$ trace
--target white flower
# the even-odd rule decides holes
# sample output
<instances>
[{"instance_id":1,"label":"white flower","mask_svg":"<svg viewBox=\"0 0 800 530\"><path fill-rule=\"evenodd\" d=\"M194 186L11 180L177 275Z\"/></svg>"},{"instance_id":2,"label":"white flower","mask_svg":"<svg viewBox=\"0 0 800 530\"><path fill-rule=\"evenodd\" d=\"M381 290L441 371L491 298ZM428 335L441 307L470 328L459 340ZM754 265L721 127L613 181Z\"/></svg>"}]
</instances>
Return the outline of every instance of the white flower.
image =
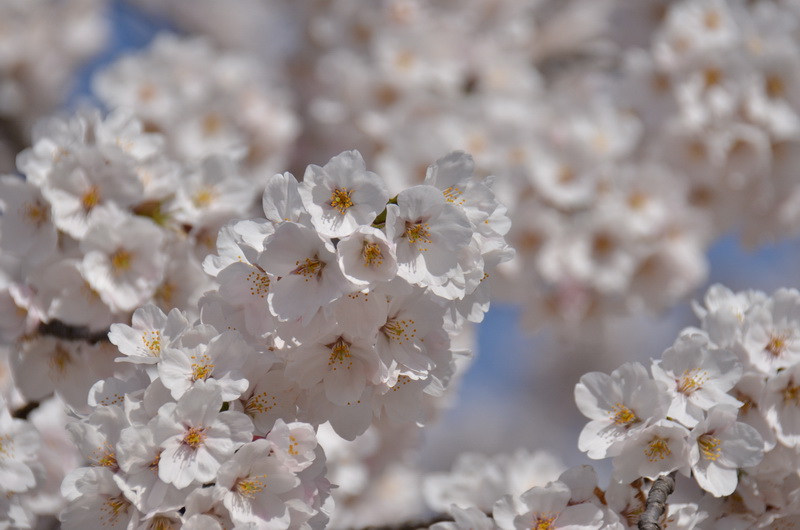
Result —
<instances>
[{"instance_id":1,"label":"white flower","mask_svg":"<svg viewBox=\"0 0 800 530\"><path fill-rule=\"evenodd\" d=\"M34 427L24 420L12 418L2 396L0 396L0 485L0 491L8 494L21 492L35 488L37 481L34 472L36 465L36 456L40 443L40 436Z\"/></svg>"},{"instance_id":2,"label":"white flower","mask_svg":"<svg viewBox=\"0 0 800 530\"><path fill-rule=\"evenodd\" d=\"M689 447L687 441L690 434L686 428L672 421L663 420L633 433L621 443L613 461L614 469L614 478L618 481L626 483L631 482L642 476L654 480L660 475L668 473L677 469L687 467L689 459Z\"/></svg>"},{"instance_id":3,"label":"white flower","mask_svg":"<svg viewBox=\"0 0 800 530\"><path fill-rule=\"evenodd\" d=\"M264 527L269 524L273 526L278 524L287 525L289 516L286 506L280 496L300 484L300 480L286 467L276 455L272 454L272 444L266 440L257 440L245 445L237 451L220 472L217 481L218 485L227 490L223 502L235 523L240 524L255 523Z\"/></svg>"},{"instance_id":4,"label":"white flower","mask_svg":"<svg viewBox=\"0 0 800 530\"><path fill-rule=\"evenodd\" d=\"M793 447L800 443L800 364L795 364L769 379L760 402L760 407L766 417L767 421L774 431L778 440L788 446Z\"/></svg>"},{"instance_id":5,"label":"white flower","mask_svg":"<svg viewBox=\"0 0 800 530\"><path fill-rule=\"evenodd\" d=\"M174 399L180 399L189 389L212 378L220 390L224 401L236 400L248 388L248 382L242 373L250 358L255 356L255 351L244 341L237 331L225 331L219 335L212 326L199 326L185 333L179 347L168 347L163 350L161 361L158 365L158 373L164 385L169 388Z\"/></svg>"},{"instance_id":6,"label":"white flower","mask_svg":"<svg viewBox=\"0 0 800 530\"><path fill-rule=\"evenodd\" d=\"M525 492L517 499L509 495L503 498L496 503L493 510L493 516L498 527L504 530L518 530L534 528L586 530L599 528L604 516L603 512L594 504L586 503L568 506L571 495L570 489L563 482L557 481L542 487L535 487Z\"/></svg>"},{"instance_id":7,"label":"white flower","mask_svg":"<svg viewBox=\"0 0 800 530\"><path fill-rule=\"evenodd\" d=\"M741 378L742 368L736 356L731 352L710 347L707 335L698 333L680 335L673 346L663 353L661 361L654 362L651 369L655 380L664 383L672 399L668 415L688 427L692 427L704 418L704 411L718 404L723 404L740 407L741 403L728 393Z\"/></svg>"},{"instance_id":8,"label":"white flower","mask_svg":"<svg viewBox=\"0 0 800 530\"><path fill-rule=\"evenodd\" d=\"M302 388L307 389L319 384L324 387L325 396L333 403L343 406L358 400L367 385L380 383L384 369L370 341L360 337L354 337L336 327L320 330L316 338L305 341L302 345L287 352L286 376L295 381Z\"/></svg>"},{"instance_id":9,"label":"white flower","mask_svg":"<svg viewBox=\"0 0 800 530\"><path fill-rule=\"evenodd\" d=\"M69 503L59 517L62 523L62 528L69 530L84 530L90 528L100 528L112 530L133 530L141 514L123 494L115 482L113 473L103 466L93 468L79 468L66 477L62 486L62 493Z\"/></svg>"},{"instance_id":10,"label":"white flower","mask_svg":"<svg viewBox=\"0 0 800 530\"><path fill-rule=\"evenodd\" d=\"M147 301L153 294L163 278L165 263L165 256L162 249L164 234L151 221L138 217L132 217L117 211L112 215L103 216L102 221L91 228L81 243L81 247L85 254L80 266L81 275L113 311L130 311Z\"/></svg>"},{"instance_id":11,"label":"white flower","mask_svg":"<svg viewBox=\"0 0 800 530\"><path fill-rule=\"evenodd\" d=\"M262 198L262 205L266 218L274 224L278 224L285 221L290 221L310 226L310 218L300 194L298 180L289 172L281 174L275 174L267 183Z\"/></svg>"},{"instance_id":12,"label":"white flower","mask_svg":"<svg viewBox=\"0 0 800 530\"><path fill-rule=\"evenodd\" d=\"M57 238L57 231L52 221L50 204L43 197L39 189L30 183L15 177L0 177L0 204L3 208L0 236L0 248L16 256L23 256L32 263L37 263L48 257L56 250Z\"/></svg>"},{"instance_id":13,"label":"white flower","mask_svg":"<svg viewBox=\"0 0 800 530\"><path fill-rule=\"evenodd\" d=\"M462 209L447 202L439 190L431 186L417 186L405 190L397 195L397 204L387 205L386 234L395 243L398 265L398 275L411 283L418 283L424 286L442 284L457 272L459 255L462 249L470 243L473 231L469 221Z\"/></svg>"},{"instance_id":14,"label":"white flower","mask_svg":"<svg viewBox=\"0 0 800 530\"><path fill-rule=\"evenodd\" d=\"M753 427L736 421L737 409L727 405L718 405L710 410L706 419L697 424L693 429L691 435L690 458L694 478L702 488L716 496L726 496L733 493L738 482L738 469L756 466L762 459L764 452L764 443L761 437Z\"/></svg>"},{"instance_id":15,"label":"white flower","mask_svg":"<svg viewBox=\"0 0 800 530\"><path fill-rule=\"evenodd\" d=\"M184 313L177 308L170 311L169 315L165 315L163 311L151 303L135 310L132 317L132 326L119 323L112 324L108 336L110 341L119 348L120 352L127 356L118 358L119 361L125 361L135 363L153 364L159 362L161 355L165 348L169 347L179 339L183 332L189 328L189 323Z\"/></svg>"},{"instance_id":16,"label":"white flower","mask_svg":"<svg viewBox=\"0 0 800 530\"><path fill-rule=\"evenodd\" d=\"M775 374L778 370L792 365L800 361L800 293L793 289L780 289L762 303L754 305L745 315L741 343L747 353L750 364L764 374Z\"/></svg>"},{"instance_id":17,"label":"white flower","mask_svg":"<svg viewBox=\"0 0 800 530\"><path fill-rule=\"evenodd\" d=\"M187 391L176 404L168 403L160 407L154 427L154 441L164 449L159 460L158 475L164 481L182 489L193 483L205 483L213 480L224 461L228 459L238 447L252 439L253 422L244 414L232 411L220 412L223 401L221 389L213 381L196 385Z\"/></svg>"},{"instance_id":18,"label":"white flower","mask_svg":"<svg viewBox=\"0 0 800 530\"><path fill-rule=\"evenodd\" d=\"M580 411L592 421L585 426L580 435L578 444L581 451L587 452L588 456L595 459L604 458L618 454L621 447L615 443L625 439L648 425L665 417L670 402L662 386L650 379L645 368L640 363L626 363L609 375L597 372L584 374L575 389L575 400Z\"/></svg>"},{"instance_id":19,"label":"white flower","mask_svg":"<svg viewBox=\"0 0 800 530\"><path fill-rule=\"evenodd\" d=\"M389 197L383 180L376 174L366 170L364 160L358 151L346 151L334 157L323 167L311 165L306 169L303 181L299 187L299 191L314 226L324 237L341 237L351 234L358 226L371 224L375 218L384 208Z\"/></svg>"},{"instance_id":20,"label":"white flower","mask_svg":"<svg viewBox=\"0 0 800 530\"><path fill-rule=\"evenodd\" d=\"M301 390L285 374L281 364L271 366L268 372L260 376L253 375L251 370L247 375L251 380L251 390L247 391L240 399L243 405L244 411L254 421L256 435L264 435L271 431L274 425L286 419L293 420L297 414L297 407L296 402Z\"/></svg>"},{"instance_id":21,"label":"white flower","mask_svg":"<svg viewBox=\"0 0 800 530\"><path fill-rule=\"evenodd\" d=\"M75 160L55 167L42 190L43 195L50 201L55 225L77 239L83 239L90 228L104 222L101 217L109 208L116 209L127 208L141 201L143 194L143 187L133 168L133 164L121 157L107 157L98 150L83 149L75 154Z\"/></svg>"},{"instance_id":22,"label":"white flower","mask_svg":"<svg viewBox=\"0 0 800 530\"><path fill-rule=\"evenodd\" d=\"M337 262L332 245L317 234L314 230L292 222L285 222L277 227L274 233L267 238L264 244L264 252L258 257L258 264L268 273L282 278L270 285L268 300L274 314L282 320L302 319L304 323L309 321L320 309L344 294L353 290L353 286L344 277Z\"/></svg>"},{"instance_id":23,"label":"white flower","mask_svg":"<svg viewBox=\"0 0 800 530\"><path fill-rule=\"evenodd\" d=\"M339 263L343 273L353 284L361 286L373 285L379 282L386 282L391 280L397 275L397 263L394 252L394 244L388 240L383 232L370 226L360 226L351 233L340 240L336 247Z\"/></svg>"}]
</instances>

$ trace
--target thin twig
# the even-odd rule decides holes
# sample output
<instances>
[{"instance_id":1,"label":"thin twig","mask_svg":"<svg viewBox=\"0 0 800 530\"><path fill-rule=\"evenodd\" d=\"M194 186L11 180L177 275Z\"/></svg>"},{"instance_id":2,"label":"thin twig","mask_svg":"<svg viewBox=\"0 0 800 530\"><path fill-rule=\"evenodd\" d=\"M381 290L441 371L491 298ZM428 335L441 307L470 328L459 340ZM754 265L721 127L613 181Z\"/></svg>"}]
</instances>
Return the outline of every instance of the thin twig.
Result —
<instances>
[{"instance_id":1,"label":"thin twig","mask_svg":"<svg viewBox=\"0 0 800 530\"><path fill-rule=\"evenodd\" d=\"M645 510L641 515L638 524L639 530L662 530L660 520L666 509L666 504L668 496L674 492L676 471L666 475L662 475L654 482L648 494Z\"/></svg>"}]
</instances>

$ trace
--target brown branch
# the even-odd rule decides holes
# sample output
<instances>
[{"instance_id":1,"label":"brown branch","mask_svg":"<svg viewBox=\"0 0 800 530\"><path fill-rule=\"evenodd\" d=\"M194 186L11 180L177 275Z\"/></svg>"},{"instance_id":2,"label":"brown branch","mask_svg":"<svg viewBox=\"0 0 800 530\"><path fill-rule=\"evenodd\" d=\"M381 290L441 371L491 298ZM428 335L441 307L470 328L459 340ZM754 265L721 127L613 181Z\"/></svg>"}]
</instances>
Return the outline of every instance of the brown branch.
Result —
<instances>
[{"instance_id":1,"label":"brown branch","mask_svg":"<svg viewBox=\"0 0 800 530\"><path fill-rule=\"evenodd\" d=\"M449 515L443 514L424 521L411 521L395 524L397 525L370 526L363 529L364 530L414 530L422 528L428 528L432 525L439 522L453 522L453 517Z\"/></svg>"},{"instance_id":2,"label":"brown branch","mask_svg":"<svg viewBox=\"0 0 800 530\"><path fill-rule=\"evenodd\" d=\"M71 341L85 341L91 344L95 344L99 342L108 342L108 336L109 330L105 330L97 332L92 332L88 327L80 326L72 326L57 320L53 320L49 322L40 324L37 330L40 334Z\"/></svg>"},{"instance_id":3,"label":"brown branch","mask_svg":"<svg viewBox=\"0 0 800 530\"><path fill-rule=\"evenodd\" d=\"M638 524L638 530L662 530L660 520L666 510L666 504L668 496L674 492L676 471L666 475L662 475L654 482L648 494L645 510L641 515Z\"/></svg>"},{"instance_id":4,"label":"brown branch","mask_svg":"<svg viewBox=\"0 0 800 530\"><path fill-rule=\"evenodd\" d=\"M11 417L18 419L26 420L31 413L39 407L41 401L32 401L17 409L11 411Z\"/></svg>"}]
</instances>

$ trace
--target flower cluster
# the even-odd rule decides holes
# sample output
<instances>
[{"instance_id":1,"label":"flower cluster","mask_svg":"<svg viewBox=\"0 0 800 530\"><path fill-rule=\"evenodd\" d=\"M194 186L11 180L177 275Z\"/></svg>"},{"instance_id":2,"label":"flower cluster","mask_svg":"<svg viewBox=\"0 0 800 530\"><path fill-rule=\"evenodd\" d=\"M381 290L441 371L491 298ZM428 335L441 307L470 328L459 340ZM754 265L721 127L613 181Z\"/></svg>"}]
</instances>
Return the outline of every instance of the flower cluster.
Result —
<instances>
[{"instance_id":1,"label":"flower cluster","mask_svg":"<svg viewBox=\"0 0 800 530\"><path fill-rule=\"evenodd\" d=\"M266 177L283 168L288 161L289 149L299 133L299 123L292 110L292 101L284 87L279 70L266 68L252 56L219 52L203 39L182 39L169 35L159 35L146 50L120 59L94 77L94 92L108 108L130 108L148 132L157 132L165 136L166 150L179 160L198 161L215 154L241 158L240 170L263 182Z\"/></svg>"},{"instance_id":2,"label":"flower cluster","mask_svg":"<svg viewBox=\"0 0 800 530\"><path fill-rule=\"evenodd\" d=\"M639 481L641 477L654 479L674 471L693 478L697 486L711 495L697 501L695 508L717 528L763 528L794 520L798 516L795 462L800 433L797 428L799 413L800 349L800 291L781 288L770 296L758 291L735 293L718 284L709 289L703 305L694 305L703 327L685 329L674 343L648 370L639 363L627 363L609 375L601 373L586 374L574 390L578 407L591 421L583 428L578 446L593 459L613 458L613 480L623 485Z\"/></svg>"},{"instance_id":3,"label":"flower cluster","mask_svg":"<svg viewBox=\"0 0 800 530\"><path fill-rule=\"evenodd\" d=\"M457 462L452 473L432 474L425 478L426 500L432 509L449 514L454 520L431 525L434 530L506 530L539 529L624 530L635 527L645 503L641 479L630 485L613 482L606 490L600 488L596 471L590 466L584 465L566 469L550 455L542 453L530 454L520 451L511 457L500 456L488 459L479 455L465 454ZM678 523L678 528L692 528L690 522L702 520L694 506L671 504L666 520L670 523Z\"/></svg>"},{"instance_id":4,"label":"flower cluster","mask_svg":"<svg viewBox=\"0 0 800 530\"><path fill-rule=\"evenodd\" d=\"M203 266L219 283L218 291L206 294L201 301L202 320L221 329L238 329L256 348L272 350L278 361L262 374L264 382L248 397L251 409L269 423L280 408L282 417L320 424L329 421L337 433L349 441L363 433L376 417L404 424L425 423L425 400L442 394L456 370L451 340L465 321L479 322L489 304L484 281L493 268L513 255L503 237L509 226L503 210L486 184L474 179L471 156L455 152L430 166L425 184L411 187L390 198L382 178L367 170L359 152L349 150L331 159L325 166L309 166L300 184L289 172L271 177L264 193L264 218L229 223L219 234L217 255L207 257Z\"/></svg>"},{"instance_id":5,"label":"flower cluster","mask_svg":"<svg viewBox=\"0 0 800 530\"><path fill-rule=\"evenodd\" d=\"M93 411L67 427L88 466L73 470L62 483L62 494L70 505L59 515L64 528L93 528L101 525L123 528L193 528L197 529L323 527L330 505L323 510L331 486L325 478L325 456L310 425L275 418L267 425L239 400L252 394L257 383L253 376L248 381L243 374L260 373L273 362L273 355L267 351L257 352L235 331L219 332L209 324L190 325L185 314L175 308L167 316L152 304L134 312L133 327L114 323L109 337L123 355L118 359L130 368L93 385L88 398Z\"/></svg>"}]
</instances>

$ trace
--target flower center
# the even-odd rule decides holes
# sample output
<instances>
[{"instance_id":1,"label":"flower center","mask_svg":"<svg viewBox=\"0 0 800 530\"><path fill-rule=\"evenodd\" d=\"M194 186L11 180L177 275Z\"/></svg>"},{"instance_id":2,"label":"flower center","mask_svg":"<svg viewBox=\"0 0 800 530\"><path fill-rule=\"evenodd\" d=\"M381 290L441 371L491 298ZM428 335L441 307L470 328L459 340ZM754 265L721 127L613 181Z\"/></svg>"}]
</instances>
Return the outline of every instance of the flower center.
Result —
<instances>
[{"instance_id":1,"label":"flower center","mask_svg":"<svg viewBox=\"0 0 800 530\"><path fill-rule=\"evenodd\" d=\"M412 243L416 243L420 242L429 244L432 243L429 230L430 228L429 224L421 222L413 223L406 221L404 236ZM422 248L419 250L427 250L427 248Z\"/></svg>"},{"instance_id":2,"label":"flower center","mask_svg":"<svg viewBox=\"0 0 800 530\"><path fill-rule=\"evenodd\" d=\"M106 522L111 522L112 525L116 524L119 517L127 513L131 503L121 494L116 496L107 498L101 509L101 518L104 527Z\"/></svg>"},{"instance_id":3,"label":"flower center","mask_svg":"<svg viewBox=\"0 0 800 530\"><path fill-rule=\"evenodd\" d=\"M266 391L257 395L253 395L247 402L245 406L245 412L251 416L257 413L265 413L270 411L273 407L277 406L277 400L275 396L269 396Z\"/></svg>"},{"instance_id":4,"label":"flower center","mask_svg":"<svg viewBox=\"0 0 800 530\"><path fill-rule=\"evenodd\" d=\"M794 406L800 406L800 386L791 384L782 390L784 403L789 403L793 402Z\"/></svg>"},{"instance_id":5,"label":"flower center","mask_svg":"<svg viewBox=\"0 0 800 530\"><path fill-rule=\"evenodd\" d=\"M183 440L183 444L189 446L193 449L198 449L204 442L207 437L207 427L190 427L186 432Z\"/></svg>"},{"instance_id":6,"label":"flower center","mask_svg":"<svg viewBox=\"0 0 800 530\"><path fill-rule=\"evenodd\" d=\"M81 197L81 202L84 210L88 213L95 207L99 204L100 200L100 194L98 188L95 186L91 186Z\"/></svg>"},{"instance_id":7,"label":"flower center","mask_svg":"<svg viewBox=\"0 0 800 530\"><path fill-rule=\"evenodd\" d=\"M38 202L26 203L25 205L23 214L31 223L40 228L48 219L48 211L46 206L37 201Z\"/></svg>"},{"instance_id":8,"label":"flower center","mask_svg":"<svg viewBox=\"0 0 800 530\"><path fill-rule=\"evenodd\" d=\"M788 346L788 335L771 335L769 340L767 344L763 349L774 358L781 357L784 352Z\"/></svg>"},{"instance_id":9,"label":"flower center","mask_svg":"<svg viewBox=\"0 0 800 530\"><path fill-rule=\"evenodd\" d=\"M114 273L117 274L128 270L131 266L132 258L132 254L128 251L124 249L118 249L111 257L111 263Z\"/></svg>"},{"instance_id":10,"label":"flower center","mask_svg":"<svg viewBox=\"0 0 800 530\"><path fill-rule=\"evenodd\" d=\"M238 480L235 487L238 494L246 498L251 499L258 493L265 489L266 483L260 479L265 479L267 475L259 475L257 476L249 477Z\"/></svg>"},{"instance_id":11,"label":"flower center","mask_svg":"<svg viewBox=\"0 0 800 530\"><path fill-rule=\"evenodd\" d=\"M194 363L191 364L192 370L192 381L207 380L212 375L215 365L207 354L203 354L198 357L194 355L190 357Z\"/></svg>"},{"instance_id":12,"label":"flower center","mask_svg":"<svg viewBox=\"0 0 800 530\"><path fill-rule=\"evenodd\" d=\"M780 98L784 95L785 91L785 86L783 80L777 75L772 75L766 76L764 83L765 87L765 91L769 98L774 99Z\"/></svg>"},{"instance_id":13,"label":"flower center","mask_svg":"<svg viewBox=\"0 0 800 530\"><path fill-rule=\"evenodd\" d=\"M314 258L306 258L302 264L300 261L296 261L297 267L290 273L305 276L307 282L311 278L320 276L325 264L319 260L317 256L312 257Z\"/></svg>"},{"instance_id":14,"label":"flower center","mask_svg":"<svg viewBox=\"0 0 800 530\"><path fill-rule=\"evenodd\" d=\"M68 364L71 364L72 360L68 352L62 346L56 346L53 354L50 359L49 363L52 370L61 376L65 372Z\"/></svg>"},{"instance_id":15,"label":"flower center","mask_svg":"<svg viewBox=\"0 0 800 530\"><path fill-rule=\"evenodd\" d=\"M635 412L620 403L616 403L611 412L611 417L615 424L622 426L627 426L640 421Z\"/></svg>"},{"instance_id":16,"label":"flower center","mask_svg":"<svg viewBox=\"0 0 800 530\"><path fill-rule=\"evenodd\" d=\"M164 304L171 306L176 304L171 303L177 289L175 284L171 282L165 281L156 290L153 296L157 300L158 300Z\"/></svg>"},{"instance_id":17,"label":"flower center","mask_svg":"<svg viewBox=\"0 0 800 530\"><path fill-rule=\"evenodd\" d=\"M340 214L344 214L348 209L354 205L351 196L353 190L349 190L346 188L337 188L332 191L331 198L328 204L333 208L338 210Z\"/></svg>"},{"instance_id":18,"label":"flower center","mask_svg":"<svg viewBox=\"0 0 800 530\"><path fill-rule=\"evenodd\" d=\"M161 516L157 516L152 519L148 529L157 530L172 530L176 528L173 521L166 517Z\"/></svg>"},{"instance_id":19,"label":"flower center","mask_svg":"<svg viewBox=\"0 0 800 530\"><path fill-rule=\"evenodd\" d=\"M217 190L212 186L204 186L197 191L192 197L192 201L197 208L206 208L214 202L218 195Z\"/></svg>"},{"instance_id":20,"label":"flower center","mask_svg":"<svg viewBox=\"0 0 800 530\"><path fill-rule=\"evenodd\" d=\"M696 368L691 370L687 370L682 374L681 378L678 382L677 391L687 396L692 394L696 391L701 388L708 378L707 372Z\"/></svg>"},{"instance_id":21,"label":"flower center","mask_svg":"<svg viewBox=\"0 0 800 530\"><path fill-rule=\"evenodd\" d=\"M377 243L369 243L364 240L362 251L362 255L364 259L364 266L378 266L382 265L382 253L380 247Z\"/></svg>"},{"instance_id":22,"label":"flower center","mask_svg":"<svg viewBox=\"0 0 800 530\"><path fill-rule=\"evenodd\" d=\"M268 293L270 285L270 280L265 271L255 268L248 274L247 279L250 283L250 294L255 297L264 298Z\"/></svg>"},{"instance_id":23,"label":"flower center","mask_svg":"<svg viewBox=\"0 0 800 530\"><path fill-rule=\"evenodd\" d=\"M711 434L702 434L697 441L701 453L707 460L716 461L721 452L721 440L712 436Z\"/></svg>"},{"instance_id":24,"label":"flower center","mask_svg":"<svg viewBox=\"0 0 800 530\"><path fill-rule=\"evenodd\" d=\"M446 188L443 192L446 201L451 203L455 203L459 199L463 192L457 187L453 186ZM463 204L463 201L458 202Z\"/></svg>"},{"instance_id":25,"label":"flower center","mask_svg":"<svg viewBox=\"0 0 800 530\"><path fill-rule=\"evenodd\" d=\"M416 328L412 328L410 333L408 333L409 328L415 324L414 319L400 319L390 318L379 330L390 340L396 340L400 345L405 341L409 341L414 339L416 334Z\"/></svg>"},{"instance_id":26,"label":"flower center","mask_svg":"<svg viewBox=\"0 0 800 530\"><path fill-rule=\"evenodd\" d=\"M664 460L667 456L672 455L668 445L668 439L663 438L656 436L652 438L644 452L650 462L654 462L660 460Z\"/></svg>"},{"instance_id":27,"label":"flower center","mask_svg":"<svg viewBox=\"0 0 800 530\"><path fill-rule=\"evenodd\" d=\"M533 522L530 530L550 530L553 526L554 521L557 519L558 515L542 514L534 514Z\"/></svg>"},{"instance_id":28,"label":"flower center","mask_svg":"<svg viewBox=\"0 0 800 530\"><path fill-rule=\"evenodd\" d=\"M158 330L147 330L142 333L142 341L144 345L149 351L151 355L155 357L159 357L161 352L161 332Z\"/></svg>"},{"instance_id":29,"label":"flower center","mask_svg":"<svg viewBox=\"0 0 800 530\"><path fill-rule=\"evenodd\" d=\"M349 370L352 366L352 361L350 351L350 344L341 337L339 337L336 341L325 346L331 349L328 365L334 371L339 367L345 367ZM345 362L349 363L345 366Z\"/></svg>"}]
</instances>

